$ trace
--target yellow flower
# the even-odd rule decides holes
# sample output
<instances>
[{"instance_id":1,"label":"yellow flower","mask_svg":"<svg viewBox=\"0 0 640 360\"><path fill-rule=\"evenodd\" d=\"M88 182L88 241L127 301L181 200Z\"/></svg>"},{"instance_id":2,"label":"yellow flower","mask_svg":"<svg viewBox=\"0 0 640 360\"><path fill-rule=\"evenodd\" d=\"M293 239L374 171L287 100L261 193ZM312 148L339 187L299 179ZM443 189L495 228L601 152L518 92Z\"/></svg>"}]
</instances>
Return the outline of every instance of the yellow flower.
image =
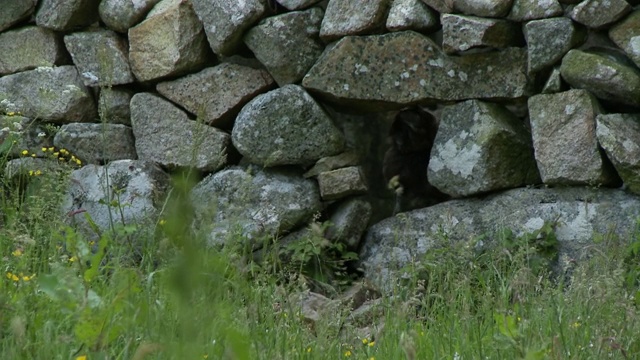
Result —
<instances>
[{"instance_id":1,"label":"yellow flower","mask_svg":"<svg viewBox=\"0 0 640 360\"><path fill-rule=\"evenodd\" d=\"M63 148L59 150L60 153L64 155L64 154L68 154L68 151L65 149Z\"/></svg>"},{"instance_id":2,"label":"yellow flower","mask_svg":"<svg viewBox=\"0 0 640 360\"><path fill-rule=\"evenodd\" d=\"M307 353L311 353L312 349L311 347L307 347L306 351Z\"/></svg>"},{"instance_id":3,"label":"yellow flower","mask_svg":"<svg viewBox=\"0 0 640 360\"><path fill-rule=\"evenodd\" d=\"M208 354L204 354L203 357L203 359L207 359L208 358Z\"/></svg>"},{"instance_id":4,"label":"yellow flower","mask_svg":"<svg viewBox=\"0 0 640 360\"><path fill-rule=\"evenodd\" d=\"M86 355L82 355L75 358L77 359L74 360L87 360L87 356Z\"/></svg>"},{"instance_id":5,"label":"yellow flower","mask_svg":"<svg viewBox=\"0 0 640 360\"><path fill-rule=\"evenodd\" d=\"M16 275L10 272L7 272L6 274L7 278L13 280L15 282L19 281L19 277Z\"/></svg>"},{"instance_id":6,"label":"yellow flower","mask_svg":"<svg viewBox=\"0 0 640 360\"><path fill-rule=\"evenodd\" d=\"M23 253L21 249L17 249L11 253L13 256L18 257L22 255Z\"/></svg>"},{"instance_id":7,"label":"yellow flower","mask_svg":"<svg viewBox=\"0 0 640 360\"><path fill-rule=\"evenodd\" d=\"M52 154L56 157L60 156L59 155L59 152L55 152Z\"/></svg>"},{"instance_id":8,"label":"yellow flower","mask_svg":"<svg viewBox=\"0 0 640 360\"><path fill-rule=\"evenodd\" d=\"M15 114L15 112L11 111L12 112L8 112L7 115L8 116L14 116Z\"/></svg>"},{"instance_id":9,"label":"yellow flower","mask_svg":"<svg viewBox=\"0 0 640 360\"><path fill-rule=\"evenodd\" d=\"M571 323L571 327L576 328L580 327L581 325L582 324L578 321L574 322L572 325Z\"/></svg>"},{"instance_id":10,"label":"yellow flower","mask_svg":"<svg viewBox=\"0 0 640 360\"><path fill-rule=\"evenodd\" d=\"M47 152L48 148L47 150L47 147L43 147L40 149L44 152Z\"/></svg>"},{"instance_id":11,"label":"yellow flower","mask_svg":"<svg viewBox=\"0 0 640 360\"><path fill-rule=\"evenodd\" d=\"M29 281L35 277L35 274L30 275L32 276L22 276L22 280L26 282Z\"/></svg>"},{"instance_id":12,"label":"yellow flower","mask_svg":"<svg viewBox=\"0 0 640 360\"><path fill-rule=\"evenodd\" d=\"M37 154L33 153L32 152L31 157L36 157L36 155Z\"/></svg>"},{"instance_id":13,"label":"yellow flower","mask_svg":"<svg viewBox=\"0 0 640 360\"><path fill-rule=\"evenodd\" d=\"M161 219L159 222L159 223L160 226L164 226L166 224L166 220L165 219Z\"/></svg>"},{"instance_id":14,"label":"yellow flower","mask_svg":"<svg viewBox=\"0 0 640 360\"><path fill-rule=\"evenodd\" d=\"M42 175L42 174L41 170L36 170L34 174L36 175L34 176L38 176Z\"/></svg>"},{"instance_id":15,"label":"yellow flower","mask_svg":"<svg viewBox=\"0 0 640 360\"><path fill-rule=\"evenodd\" d=\"M77 160L75 161L77 165L81 165L82 163L83 162L79 159L75 159Z\"/></svg>"},{"instance_id":16,"label":"yellow flower","mask_svg":"<svg viewBox=\"0 0 640 360\"><path fill-rule=\"evenodd\" d=\"M33 176L34 175L34 171L33 170L29 170L28 174L29 172L29 176Z\"/></svg>"},{"instance_id":17,"label":"yellow flower","mask_svg":"<svg viewBox=\"0 0 640 360\"><path fill-rule=\"evenodd\" d=\"M350 357L352 354L353 353L349 350L348 350L344 352L344 356L346 357Z\"/></svg>"},{"instance_id":18,"label":"yellow flower","mask_svg":"<svg viewBox=\"0 0 640 360\"><path fill-rule=\"evenodd\" d=\"M369 341L367 338L363 338L365 339L362 339L362 343L366 345Z\"/></svg>"},{"instance_id":19,"label":"yellow flower","mask_svg":"<svg viewBox=\"0 0 640 360\"><path fill-rule=\"evenodd\" d=\"M53 152L55 148L53 147L49 147L48 150L49 152Z\"/></svg>"},{"instance_id":20,"label":"yellow flower","mask_svg":"<svg viewBox=\"0 0 640 360\"><path fill-rule=\"evenodd\" d=\"M375 357L371 357L367 360L375 360Z\"/></svg>"},{"instance_id":21,"label":"yellow flower","mask_svg":"<svg viewBox=\"0 0 640 360\"><path fill-rule=\"evenodd\" d=\"M21 154L26 156L27 154L28 156L29 152L28 150L23 150L21 153Z\"/></svg>"},{"instance_id":22,"label":"yellow flower","mask_svg":"<svg viewBox=\"0 0 640 360\"><path fill-rule=\"evenodd\" d=\"M74 262L78 259L77 258L76 256L72 256L69 260L69 262Z\"/></svg>"},{"instance_id":23,"label":"yellow flower","mask_svg":"<svg viewBox=\"0 0 640 360\"><path fill-rule=\"evenodd\" d=\"M375 341L372 341L368 343L369 348L370 347L373 347L375 345Z\"/></svg>"}]
</instances>

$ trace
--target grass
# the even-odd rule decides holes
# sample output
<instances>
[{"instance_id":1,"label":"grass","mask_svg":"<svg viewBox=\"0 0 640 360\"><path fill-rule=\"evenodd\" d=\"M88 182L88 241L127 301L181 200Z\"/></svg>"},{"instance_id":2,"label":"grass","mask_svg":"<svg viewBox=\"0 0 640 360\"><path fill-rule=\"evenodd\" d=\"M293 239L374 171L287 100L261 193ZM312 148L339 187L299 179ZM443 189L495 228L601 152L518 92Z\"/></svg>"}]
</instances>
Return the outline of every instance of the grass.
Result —
<instances>
[{"instance_id":1,"label":"grass","mask_svg":"<svg viewBox=\"0 0 640 360\"><path fill-rule=\"evenodd\" d=\"M256 264L245 260L249 257L236 249L216 249L203 246L204 236L189 230L184 192L169 200L162 217L148 223L123 226L116 223L112 232L101 232L94 242L68 224L58 207L69 169L63 167L61 172L45 171L26 175L26 188L4 183L5 191L1 204L5 223L0 229L0 251L2 271L0 282L0 359L424 359L632 359L640 356L638 275L640 239L599 238L603 251L596 251L572 270L570 283L563 278L550 276L540 264L541 245L538 240L552 238L552 227L523 240L507 233L496 248L479 252L470 244L460 244L429 253L419 267L408 268L410 276L389 295L369 303L370 310L354 316L347 305L332 301L314 322L308 320L293 295L307 290L311 283L302 266L277 266L273 263ZM139 259L130 261L131 239L141 246ZM319 251L298 247L295 253L325 256Z\"/></svg>"}]
</instances>

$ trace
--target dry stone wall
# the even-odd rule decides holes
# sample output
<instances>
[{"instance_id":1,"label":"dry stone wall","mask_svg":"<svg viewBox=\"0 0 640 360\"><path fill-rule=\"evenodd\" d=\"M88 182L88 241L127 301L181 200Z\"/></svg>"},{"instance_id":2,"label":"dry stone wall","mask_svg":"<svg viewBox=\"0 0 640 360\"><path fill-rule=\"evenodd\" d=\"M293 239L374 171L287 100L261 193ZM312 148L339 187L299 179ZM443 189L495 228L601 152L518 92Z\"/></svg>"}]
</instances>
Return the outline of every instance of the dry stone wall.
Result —
<instances>
[{"instance_id":1,"label":"dry stone wall","mask_svg":"<svg viewBox=\"0 0 640 360\"><path fill-rule=\"evenodd\" d=\"M394 225L375 225L363 245L358 241L367 225L390 215L394 196L382 179L382 161L387 143L387 132L398 110L419 106L435 113L440 126L425 170L432 185L453 199L432 208L434 223L443 206L464 206L466 199L524 186L603 186L617 188L615 198L640 193L640 12L638 0L361 0L52 0L0 1L0 138L11 159L4 176L12 177L41 166L52 154L78 166L63 212L92 211L94 217L105 216L101 200L115 195L99 187L110 165L124 193L153 194L145 201L131 200L128 221L160 211L162 195L170 186L166 173L194 167L203 177L192 193L199 226L210 232L211 243L225 242L236 231L251 239L295 233L316 215L334 222L326 237L362 250L364 265L371 263L370 248L379 252L424 252L420 238L412 249L381 249ZM562 195L564 205L572 195ZM106 219L95 222L106 227Z\"/></svg>"}]
</instances>

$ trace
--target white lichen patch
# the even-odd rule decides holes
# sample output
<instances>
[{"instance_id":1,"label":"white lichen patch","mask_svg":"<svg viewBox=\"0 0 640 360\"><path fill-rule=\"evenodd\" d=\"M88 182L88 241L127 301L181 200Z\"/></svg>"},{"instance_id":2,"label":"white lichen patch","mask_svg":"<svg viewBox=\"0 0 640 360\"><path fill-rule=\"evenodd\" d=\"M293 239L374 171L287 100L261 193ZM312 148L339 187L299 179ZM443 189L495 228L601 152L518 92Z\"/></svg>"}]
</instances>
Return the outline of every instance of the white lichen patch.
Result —
<instances>
[{"instance_id":1,"label":"white lichen patch","mask_svg":"<svg viewBox=\"0 0 640 360\"><path fill-rule=\"evenodd\" d=\"M353 65L355 66L354 74L358 74L367 73L369 70L367 66L363 64L357 63Z\"/></svg>"},{"instance_id":2,"label":"white lichen patch","mask_svg":"<svg viewBox=\"0 0 640 360\"><path fill-rule=\"evenodd\" d=\"M556 229L556 234L560 240L571 240L590 239L593 235L593 228L592 224L593 220L597 214L598 204L583 203L577 207L578 213L572 219L568 219L567 213L560 219L564 220L559 223Z\"/></svg>"},{"instance_id":3,"label":"white lichen patch","mask_svg":"<svg viewBox=\"0 0 640 360\"><path fill-rule=\"evenodd\" d=\"M452 139L443 145L437 148L436 156L432 158L429 164L429 168L433 171L437 172L445 168L455 175L459 175L463 177L468 177L472 175L475 167L478 163L481 157L481 147L474 143L467 147L459 148Z\"/></svg>"},{"instance_id":4,"label":"white lichen patch","mask_svg":"<svg viewBox=\"0 0 640 360\"><path fill-rule=\"evenodd\" d=\"M640 36L633 36L629 41L629 43L627 47L628 51L635 55L640 55Z\"/></svg>"}]
</instances>

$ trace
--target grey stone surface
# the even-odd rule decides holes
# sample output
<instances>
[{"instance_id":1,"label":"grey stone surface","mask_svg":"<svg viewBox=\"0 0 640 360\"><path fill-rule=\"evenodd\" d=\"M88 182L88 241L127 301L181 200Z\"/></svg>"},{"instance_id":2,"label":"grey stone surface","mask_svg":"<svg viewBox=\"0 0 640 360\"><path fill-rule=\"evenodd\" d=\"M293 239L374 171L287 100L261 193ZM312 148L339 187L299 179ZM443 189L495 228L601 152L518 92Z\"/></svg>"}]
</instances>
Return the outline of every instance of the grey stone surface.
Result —
<instances>
[{"instance_id":1,"label":"grey stone surface","mask_svg":"<svg viewBox=\"0 0 640 360\"><path fill-rule=\"evenodd\" d=\"M432 150L428 170L428 178L430 183L441 191L455 197L468 196L503 189L538 183L539 178L533 153L530 135L522 122L502 106L475 100L470 100L443 108L441 121Z\"/></svg>"},{"instance_id":2,"label":"grey stone surface","mask_svg":"<svg viewBox=\"0 0 640 360\"><path fill-rule=\"evenodd\" d=\"M455 1L441 0L420 0L423 2L440 13L452 13L454 10L454 5Z\"/></svg>"},{"instance_id":3,"label":"grey stone surface","mask_svg":"<svg viewBox=\"0 0 640 360\"><path fill-rule=\"evenodd\" d=\"M99 7L99 11L100 19L112 30L123 33L127 33L128 29L134 26L142 20L150 9L161 0L138 0L134 1L124 0L101 0Z\"/></svg>"},{"instance_id":4,"label":"grey stone surface","mask_svg":"<svg viewBox=\"0 0 640 360\"><path fill-rule=\"evenodd\" d=\"M342 202L332 211L329 220L330 225L326 230L325 235L329 240L336 241L340 241L347 245L349 249L357 249L364 233L366 230L372 214L372 207L370 203L365 200L356 198L346 199Z\"/></svg>"},{"instance_id":5,"label":"grey stone surface","mask_svg":"<svg viewBox=\"0 0 640 360\"><path fill-rule=\"evenodd\" d=\"M510 48L494 52L447 57L431 39L412 31L406 31L382 35L343 38L332 48L324 53L302 81L303 86L329 101L370 112L388 109L396 109L430 99L446 101L475 98L492 99L520 98L529 94L531 85L526 75L526 51L518 48ZM361 55L353 56L354 52Z\"/></svg>"},{"instance_id":6,"label":"grey stone surface","mask_svg":"<svg viewBox=\"0 0 640 360\"><path fill-rule=\"evenodd\" d=\"M323 52L324 46L318 36L324 12L319 8L315 7L305 11L291 12L267 18L248 31L243 39L245 43L258 59L266 68L280 86L299 82Z\"/></svg>"},{"instance_id":7,"label":"grey stone surface","mask_svg":"<svg viewBox=\"0 0 640 360\"><path fill-rule=\"evenodd\" d=\"M568 52L562 59L561 72L563 79L573 87L588 90L596 96L603 99L626 104L640 106L640 71L636 68L617 61L608 56L574 49Z\"/></svg>"},{"instance_id":8,"label":"grey stone surface","mask_svg":"<svg viewBox=\"0 0 640 360\"><path fill-rule=\"evenodd\" d=\"M320 173L317 178L322 199L326 201L340 199L352 195L360 195L366 193L368 189L361 167L356 166L353 166Z\"/></svg>"},{"instance_id":9,"label":"grey stone surface","mask_svg":"<svg viewBox=\"0 0 640 360\"><path fill-rule=\"evenodd\" d=\"M612 27L609 31L609 36L614 43L623 50L636 65L640 68L640 10L635 11Z\"/></svg>"},{"instance_id":10,"label":"grey stone surface","mask_svg":"<svg viewBox=\"0 0 640 360\"><path fill-rule=\"evenodd\" d=\"M348 35L357 35L374 33L384 28L385 18L392 0L371 0L364 2L359 2L348 0L332 0L328 4L320 30L320 36L326 43Z\"/></svg>"},{"instance_id":11,"label":"grey stone surface","mask_svg":"<svg viewBox=\"0 0 640 360\"><path fill-rule=\"evenodd\" d=\"M546 94L556 93L560 92L564 90L561 76L559 68L555 66L552 70L549 76L542 89L541 93Z\"/></svg>"},{"instance_id":12,"label":"grey stone surface","mask_svg":"<svg viewBox=\"0 0 640 360\"><path fill-rule=\"evenodd\" d=\"M299 10L307 8L321 1L322 0L275 0L281 5L289 10Z\"/></svg>"},{"instance_id":13,"label":"grey stone surface","mask_svg":"<svg viewBox=\"0 0 640 360\"><path fill-rule=\"evenodd\" d=\"M259 241L265 235L270 242L272 237L292 229L311 219L312 215L321 210L322 206L316 182L309 179L303 179L296 171L283 169L247 169L232 167L210 175L196 185L190 194L199 227L209 233L210 244L219 244L242 239L236 235L244 236L251 242Z\"/></svg>"},{"instance_id":14,"label":"grey stone surface","mask_svg":"<svg viewBox=\"0 0 640 360\"><path fill-rule=\"evenodd\" d=\"M44 67L48 66L61 65L67 57L61 37L51 30L34 26L28 26L18 29L4 32L0 34L0 72L0 76L12 73L33 69L37 67Z\"/></svg>"},{"instance_id":15,"label":"grey stone surface","mask_svg":"<svg viewBox=\"0 0 640 360\"><path fill-rule=\"evenodd\" d=\"M353 151L349 150L340 154L319 159L313 167L303 174L304 178L313 177L319 175L320 173L338 169L341 168L351 166L358 165L359 159L358 155Z\"/></svg>"},{"instance_id":16,"label":"grey stone surface","mask_svg":"<svg viewBox=\"0 0 640 360\"><path fill-rule=\"evenodd\" d=\"M528 52L528 71L531 73L540 71L553 65L560 61L565 54L570 50L578 46L586 40L586 32L582 31L568 18L561 17L531 21L525 24L525 34Z\"/></svg>"},{"instance_id":17,"label":"grey stone surface","mask_svg":"<svg viewBox=\"0 0 640 360\"><path fill-rule=\"evenodd\" d=\"M522 33L519 25L509 21L500 19L492 19L451 14L443 14L441 17L443 32L443 42L442 47L445 53L452 54L452 53L461 52L478 47L485 47L504 48L512 46L517 46L522 40Z\"/></svg>"},{"instance_id":18,"label":"grey stone surface","mask_svg":"<svg viewBox=\"0 0 640 360\"><path fill-rule=\"evenodd\" d=\"M203 66L207 60L209 50L201 23L192 8L190 3L180 0L163 0L154 7L143 22L134 27L129 29L128 35L129 43L129 58L131 69L139 81L148 81L181 74L197 70Z\"/></svg>"},{"instance_id":19,"label":"grey stone surface","mask_svg":"<svg viewBox=\"0 0 640 360\"><path fill-rule=\"evenodd\" d=\"M420 0L393 0L386 22L386 28L391 31L413 30L423 32L434 30L439 26L439 17L437 13Z\"/></svg>"},{"instance_id":20,"label":"grey stone surface","mask_svg":"<svg viewBox=\"0 0 640 360\"><path fill-rule=\"evenodd\" d=\"M521 22L538 19L555 17L563 15L563 9L557 0L514 0L511 10L507 18L512 21Z\"/></svg>"},{"instance_id":21,"label":"grey stone surface","mask_svg":"<svg viewBox=\"0 0 640 360\"><path fill-rule=\"evenodd\" d=\"M100 119L102 122L116 124L131 125L130 101L133 95L133 91L123 88L115 88L105 87L100 90L98 102L98 107Z\"/></svg>"},{"instance_id":22,"label":"grey stone surface","mask_svg":"<svg viewBox=\"0 0 640 360\"><path fill-rule=\"evenodd\" d=\"M13 157L25 156L22 152L27 149L28 155L35 154L37 156L44 156L43 147L49 148L53 144L52 137L42 123L32 119L18 115L0 115L0 147L10 146L6 149L8 156Z\"/></svg>"},{"instance_id":23,"label":"grey stone surface","mask_svg":"<svg viewBox=\"0 0 640 360\"><path fill-rule=\"evenodd\" d=\"M63 125L58 131L54 138L54 145L58 148L63 148L69 151L84 163L100 165L111 161L128 159L133 160L137 159L132 129L127 126L119 124L100 124L72 123Z\"/></svg>"},{"instance_id":24,"label":"grey stone surface","mask_svg":"<svg viewBox=\"0 0 640 360\"><path fill-rule=\"evenodd\" d=\"M0 8L3 10L0 13L0 32L26 19L35 11L37 0L23 0L19 1L13 0L0 0Z\"/></svg>"},{"instance_id":25,"label":"grey stone surface","mask_svg":"<svg viewBox=\"0 0 640 360\"><path fill-rule=\"evenodd\" d=\"M230 56L237 50L242 43L242 37L245 31L265 16L268 10L265 0L250 0L238 1L216 0L190 0L199 18L203 23L207 38L211 48L218 56Z\"/></svg>"},{"instance_id":26,"label":"grey stone surface","mask_svg":"<svg viewBox=\"0 0 640 360\"><path fill-rule=\"evenodd\" d=\"M506 16L509 12L513 4L513 0L456 0L451 2L454 3L455 9L467 15L471 15L490 18L501 18Z\"/></svg>"},{"instance_id":27,"label":"grey stone surface","mask_svg":"<svg viewBox=\"0 0 640 360\"><path fill-rule=\"evenodd\" d=\"M632 6L625 0L608 0L604 1L598 0L586 0L579 3L568 12L568 16L575 21L588 27L597 29L605 27L613 23L621 18L632 10Z\"/></svg>"},{"instance_id":28,"label":"grey stone surface","mask_svg":"<svg viewBox=\"0 0 640 360\"><path fill-rule=\"evenodd\" d=\"M344 149L344 138L341 132L336 128L331 119L314 99L301 87L297 85L286 85L286 86L258 96L248 103L241 111L237 117L232 133L233 143L237 150L252 163L270 167L280 165L305 164L312 163L323 157L338 154Z\"/></svg>"},{"instance_id":29,"label":"grey stone surface","mask_svg":"<svg viewBox=\"0 0 640 360\"><path fill-rule=\"evenodd\" d=\"M88 26L98 21L99 15L98 13L99 1L93 0L40 0L36 14L35 19L38 26L58 31L68 31Z\"/></svg>"},{"instance_id":30,"label":"grey stone surface","mask_svg":"<svg viewBox=\"0 0 640 360\"><path fill-rule=\"evenodd\" d=\"M614 172L605 163L599 150L595 129L595 118L600 112L599 104L595 98L585 90L571 90L555 94L542 94L531 97L528 102L535 155L542 180L545 184L576 185L585 184L589 185L612 184L617 180Z\"/></svg>"},{"instance_id":31,"label":"grey stone surface","mask_svg":"<svg viewBox=\"0 0 640 360\"><path fill-rule=\"evenodd\" d=\"M481 199L455 200L407 213L400 217L388 218L370 228L365 239L360 256L366 279L376 287L390 292L405 273L401 270L407 266L420 266L420 260L423 255L442 246L443 238L452 246L481 236L488 241L493 241L502 230L509 229L519 235L539 230L546 222L558 221L555 234L560 244L560 256L578 260L583 259L589 250L602 245L594 242L597 234L618 235L621 242L632 239L636 230L636 221L640 215L640 201L637 197L619 190L585 188L523 189L510 190Z\"/></svg>"},{"instance_id":32,"label":"grey stone surface","mask_svg":"<svg viewBox=\"0 0 640 360\"><path fill-rule=\"evenodd\" d=\"M200 116L202 121L214 126L227 127L233 123L234 118L245 104L256 96L267 91L274 86L274 81L267 71L230 63L223 63L214 67L170 81L159 83L156 87L159 93L181 106L196 116Z\"/></svg>"},{"instance_id":33,"label":"grey stone surface","mask_svg":"<svg viewBox=\"0 0 640 360\"><path fill-rule=\"evenodd\" d=\"M604 150L624 182L625 186L632 192L640 195L640 114L601 114L596 117L597 127L597 138L600 145Z\"/></svg>"},{"instance_id":34,"label":"grey stone surface","mask_svg":"<svg viewBox=\"0 0 640 360\"><path fill-rule=\"evenodd\" d=\"M92 238L98 237L88 224L84 213L88 214L101 231L109 231L112 225L138 225L143 224L147 221L155 221L158 214L163 204L164 197L169 186L170 177L152 162L136 160L118 160L104 166L88 165L72 172L68 187L60 209L69 216L70 221L76 224L87 234ZM136 247L143 244L135 243L126 245ZM138 239L133 235L131 239Z\"/></svg>"},{"instance_id":35,"label":"grey stone surface","mask_svg":"<svg viewBox=\"0 0 640 360\"><path fill-rule=\"evenodd\" d=\"M25 157L9 160L5 165L3 181L7 183L19 180L30 179L44 175L47 175L48 173L62 170L62 167L55 161L37 157Z\"/></svg>"},{"instance_id":36,"label":"grey stone surface","mask_svg":"<svg viewBox=\"0 0 640 360\"><path fill-rule=\"evenodd\" d=\"M83 83L75 67L71 66L41 67L37 69L0 77L0 110L20 112L26 117L37 118L44 121L56 123L87 122L94 120L97 116L96 106L90 93Z\"/></svg>"},{"instance_id":37,"label":"grey stone surface","mask_svg":"<svg viewBox=\"0 0 640 360\"><path fill-rule=\"evenodd\" d=\"M94 30L90 31L78 32L63 37L67 49L71 55L74 63L86 86L111 86L131 83L135 80L129 66L128 53L128 45L126 40L110 30Z\"/></svg>"},{"instance_id":38,"label":"grey stone surface","mask_svg":"<svg viewBox=\"0 0 640 360\"><path fill-rule=\"evenodd\" d=\"M185 112L169 102L155 95L148 93L138 93L133 96L131 102L131 120L135 141L136 151L140 159L153 161L169 168L184 167L190 166L201 171L216 171L225 165L227 160L227 150L230 140L228 134L202 123L190 120Z\"/></svg>"}]
</instances>

